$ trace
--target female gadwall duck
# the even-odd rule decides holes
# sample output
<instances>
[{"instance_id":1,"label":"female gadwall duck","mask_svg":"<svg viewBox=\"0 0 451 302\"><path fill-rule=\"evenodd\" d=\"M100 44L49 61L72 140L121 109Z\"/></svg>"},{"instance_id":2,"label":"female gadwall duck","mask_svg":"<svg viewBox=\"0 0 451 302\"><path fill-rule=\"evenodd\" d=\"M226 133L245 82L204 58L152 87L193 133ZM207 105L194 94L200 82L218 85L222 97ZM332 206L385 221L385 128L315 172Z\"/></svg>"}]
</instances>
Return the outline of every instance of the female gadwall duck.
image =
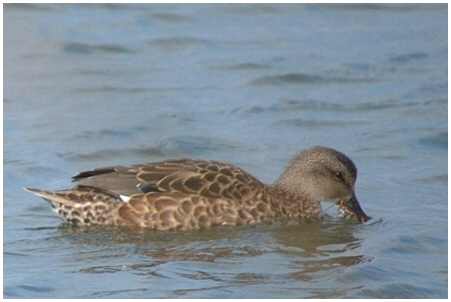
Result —
<instances>
[{"instance_id":1,"label":"female gadwall duck","mask_svg":"<svg viewBox=\"0 0 451 302\"><path fill-rule=\"evenodd\" d=\"M276 182L270 185L264 184L244 170L227 163L191 159L169 160L161 162L127 166L106 167L82 172L73 177L75 188L53 192L26 188L26 190L49 201L53 209L63 221L77 225L97 225L136 226L164 230L185 230L205 228L218 225L243 225L278 217L284 217L308 220L320 220L322 211L320 201L327 200L336 202L345 213L355 217L362 223L370 219L362 210L354 192L357 170L352 160L342 153L330 148L322 147L314 147L298 153Z\"/></svg>"}]
</instances>

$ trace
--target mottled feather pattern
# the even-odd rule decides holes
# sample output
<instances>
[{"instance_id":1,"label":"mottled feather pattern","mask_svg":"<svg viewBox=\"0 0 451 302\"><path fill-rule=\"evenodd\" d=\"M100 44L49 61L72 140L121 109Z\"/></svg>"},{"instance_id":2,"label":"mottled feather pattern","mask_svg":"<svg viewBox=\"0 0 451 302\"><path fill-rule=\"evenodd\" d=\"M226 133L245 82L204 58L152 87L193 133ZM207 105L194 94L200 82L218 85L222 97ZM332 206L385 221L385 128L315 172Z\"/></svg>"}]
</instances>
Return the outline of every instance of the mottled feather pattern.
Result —
<instances>
[{"instance_id":1,"label":"mottled feather pattern","mask_svg":"<svg viewBox=\"0 0 451 302\"><path fill-rule=\"evenodd\" d=\"M119 215L125 222L130 221L141 226L166 230L180 230L195 229L227 224L240 225L260 221L267 216L269 207L263 202L257 202L265 188L264 184L242 170L232 165L211 161L185 160L168 161L158 164L149 164L138 167L133 165L137 177L149 191L144 195L132 195L127 205L122 206L119 210ZM150 189L149 183L153 185L153 193Z\"/></svg>"}]
</instances>

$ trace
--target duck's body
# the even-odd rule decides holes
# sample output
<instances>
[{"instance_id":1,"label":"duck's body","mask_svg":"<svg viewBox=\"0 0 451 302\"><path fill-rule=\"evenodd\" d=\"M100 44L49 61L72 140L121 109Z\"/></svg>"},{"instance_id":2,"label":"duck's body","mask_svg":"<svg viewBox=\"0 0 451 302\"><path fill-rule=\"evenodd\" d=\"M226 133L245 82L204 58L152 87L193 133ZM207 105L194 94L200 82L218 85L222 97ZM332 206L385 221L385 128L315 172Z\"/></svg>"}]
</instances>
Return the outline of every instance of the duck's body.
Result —
<instances>
[{"instance_id":1,"label":"duck's body","mask_svg":"<svg viewBox=\"0 0 451 302\"><path fill-rule=\"evenodd\" d=\"M137 165L100 168L79 173L73 179L76 185L73 189L52 192L34 189L27 190L49 201L60 218L67 222L77 225L99 225L136 226L164 230L185 230L205 228L218 225L242 225L277 217L317 220L321 218L321 200L331 200L336 202L351 215L355 215L362 222L369 219L360 208L354 193L354 185L357 171L352 161L343 154L332 149L321 147L315 147L298 154L279 179L273 185L266 185L245 171L230 164L213 161L183 159Z\"/></svg>"}]
</instances>

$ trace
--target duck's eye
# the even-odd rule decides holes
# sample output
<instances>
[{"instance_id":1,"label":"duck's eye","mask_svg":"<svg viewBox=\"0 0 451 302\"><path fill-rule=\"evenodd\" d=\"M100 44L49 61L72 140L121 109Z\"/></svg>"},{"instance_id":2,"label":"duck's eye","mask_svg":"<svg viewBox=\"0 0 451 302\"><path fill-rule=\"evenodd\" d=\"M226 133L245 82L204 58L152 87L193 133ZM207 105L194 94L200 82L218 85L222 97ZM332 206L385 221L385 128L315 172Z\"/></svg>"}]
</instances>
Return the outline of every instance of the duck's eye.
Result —
<instances>
[{"instance_id":1,"label":"duck's eye","mask_svg":"<svg viewBox=\"0 0 451 302\"><path fill-rule=\"evenodd\" d=\"M342 173L340 172L335 172L335 175L338 180L343 181L344 181L344 177Z\"/></svg>"}]
</instances>

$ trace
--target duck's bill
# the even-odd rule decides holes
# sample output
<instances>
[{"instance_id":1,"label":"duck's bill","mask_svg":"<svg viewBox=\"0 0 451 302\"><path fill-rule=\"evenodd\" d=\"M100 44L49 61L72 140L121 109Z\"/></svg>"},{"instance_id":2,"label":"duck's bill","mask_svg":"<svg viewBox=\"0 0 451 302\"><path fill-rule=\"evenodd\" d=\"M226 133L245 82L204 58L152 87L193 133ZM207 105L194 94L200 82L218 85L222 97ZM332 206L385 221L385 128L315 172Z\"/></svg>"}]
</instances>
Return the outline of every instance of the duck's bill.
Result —
<instances>
[{"instance_id":1,"label":"duck's bill","mask_svg":"<svg viewBox=\"0 0 451 302\"><path fill-rule=\"evenodd\" d=\"M371 217L367 216L363 211L355 195L353 195L352 198L347 201L346 200L342 200L338 203L340 207L340 208L344 210L346 214L356 217L361 223L365 222L371 219Z\"/></svg>"}]
</instances>

